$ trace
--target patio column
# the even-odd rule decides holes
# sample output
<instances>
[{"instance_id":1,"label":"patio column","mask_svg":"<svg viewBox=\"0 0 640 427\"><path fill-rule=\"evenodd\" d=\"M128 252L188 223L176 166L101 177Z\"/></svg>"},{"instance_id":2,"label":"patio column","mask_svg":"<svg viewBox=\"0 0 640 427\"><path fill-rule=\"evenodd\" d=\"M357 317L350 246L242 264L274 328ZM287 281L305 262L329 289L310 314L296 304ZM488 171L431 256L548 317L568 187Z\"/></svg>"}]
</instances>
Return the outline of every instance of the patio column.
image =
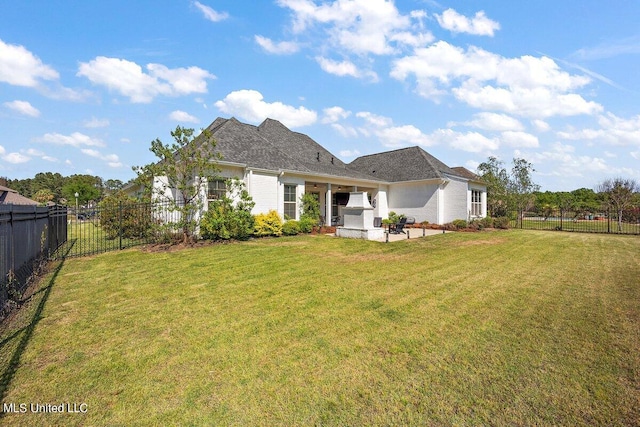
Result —
<instances>
[{"instance_id":1,"label":"patio column","mask_svg":"<svg viewBox=\"0 0 640 427\"><path fill-rule=\"evenodd\" d=\"M325 225L327 226L331 226L332 201L332 197L331 184L327 182L327 187L325 205Z\"/></svg>"}]
</instances>

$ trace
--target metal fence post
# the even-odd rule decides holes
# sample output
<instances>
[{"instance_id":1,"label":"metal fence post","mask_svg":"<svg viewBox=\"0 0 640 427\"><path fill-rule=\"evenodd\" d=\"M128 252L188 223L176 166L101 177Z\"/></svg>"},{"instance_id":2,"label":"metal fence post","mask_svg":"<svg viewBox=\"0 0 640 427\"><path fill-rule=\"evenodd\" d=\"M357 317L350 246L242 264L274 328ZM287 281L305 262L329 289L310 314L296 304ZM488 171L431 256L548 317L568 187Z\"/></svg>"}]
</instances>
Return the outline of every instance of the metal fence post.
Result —
<instances>
[{"instance_id":1,"label":"metal fence post","mask_svg":"<svg viewBox=\"0 0 640 427\"><path fill-rule=\"evenodd\" d=\"M122 201L119 201L118 206L118 220L119 226L118 224L119 234L119 249L122 250Z\"/></svg>"}]
</instances>

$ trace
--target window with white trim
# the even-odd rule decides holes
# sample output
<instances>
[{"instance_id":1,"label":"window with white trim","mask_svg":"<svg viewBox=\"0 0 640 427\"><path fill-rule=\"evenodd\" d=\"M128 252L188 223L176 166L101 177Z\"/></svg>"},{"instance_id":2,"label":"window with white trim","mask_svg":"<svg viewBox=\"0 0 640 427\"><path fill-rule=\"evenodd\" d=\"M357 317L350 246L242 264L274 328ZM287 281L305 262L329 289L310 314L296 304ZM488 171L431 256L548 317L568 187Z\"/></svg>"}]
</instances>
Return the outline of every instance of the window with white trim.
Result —
<instances>
[{"instance_id":1,"label":"window with white trim","mask_svg":"<svg viewBox=\"0 0 640 427\"><path fill-rule=\"evenodd\" d=\"M471 195L471 217L482 217L482 192L479 190L472 190Z\"/></svg>"},{"instance_id":2,"label":"window with white trim","mask_svg":"<svg viewBox=\"0 0 640 427\"><path fill-rule=\"evenodd\" d=\"M296 193L296 185L284 185L284 216L295 220L297 217L296 212L297 214Z\"/></svg>"},{"instance_id":3,"label":"window with white trim","mask_svg":"<svg viewBox=\"0 0 640 427\"><path fill-rule=\"evenodd\" d=\"M221 179L208 180L207 192L207 196L208 204L214 203L220 200L225 197L227 191L226 180Z\"/></svg>"}]
</instances>

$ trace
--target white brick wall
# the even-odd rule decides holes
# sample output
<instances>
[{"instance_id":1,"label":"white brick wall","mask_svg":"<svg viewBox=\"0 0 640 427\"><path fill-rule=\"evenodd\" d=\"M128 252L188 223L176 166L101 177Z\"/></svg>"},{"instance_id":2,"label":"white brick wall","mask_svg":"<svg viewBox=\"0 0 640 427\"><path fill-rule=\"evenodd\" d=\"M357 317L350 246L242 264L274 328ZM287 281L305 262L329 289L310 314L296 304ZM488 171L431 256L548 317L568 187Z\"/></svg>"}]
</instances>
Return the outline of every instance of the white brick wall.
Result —
<instances>
[{"instance_id":1,"label":"white brick wall","mask_svg":"<svg viewBox=\"0 0 640 427\"><path fill-rule=\"evenodd\" d=\"M425 220L431 223L438 223L438 217L437 194L438 184L427 184L423 182L418 182L414 183L402 183L389 185L388 196L388 211L393 211L400 214L415 218L416 222L421 222Z\"/></svg>"}]
</instances>

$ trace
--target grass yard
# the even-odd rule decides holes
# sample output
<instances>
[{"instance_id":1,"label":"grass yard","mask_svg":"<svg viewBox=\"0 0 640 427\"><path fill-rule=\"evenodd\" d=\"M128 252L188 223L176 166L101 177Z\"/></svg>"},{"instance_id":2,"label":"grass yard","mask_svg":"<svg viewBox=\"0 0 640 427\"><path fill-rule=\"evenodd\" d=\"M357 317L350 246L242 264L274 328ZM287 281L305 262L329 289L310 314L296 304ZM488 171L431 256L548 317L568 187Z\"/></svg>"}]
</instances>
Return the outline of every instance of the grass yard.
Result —
<instances>
[{"instance_id":1,"label":"grass yard","mask_svg":"<svg viewBox=\"0 0 640 427\"><path fill-rule=\"evenodd\" d=\"M483 425L638 425L640 418L640 245L639 237L512 230L496 232L446 234L389 244L316 236L269 239L156 253L136 249L68 260L41 282L41 292L0 333L0 365L3 373L2 398L4 403L86 404L86 414L29 413L3 414L3 425Z\"/></svg>"}]
</instances>

